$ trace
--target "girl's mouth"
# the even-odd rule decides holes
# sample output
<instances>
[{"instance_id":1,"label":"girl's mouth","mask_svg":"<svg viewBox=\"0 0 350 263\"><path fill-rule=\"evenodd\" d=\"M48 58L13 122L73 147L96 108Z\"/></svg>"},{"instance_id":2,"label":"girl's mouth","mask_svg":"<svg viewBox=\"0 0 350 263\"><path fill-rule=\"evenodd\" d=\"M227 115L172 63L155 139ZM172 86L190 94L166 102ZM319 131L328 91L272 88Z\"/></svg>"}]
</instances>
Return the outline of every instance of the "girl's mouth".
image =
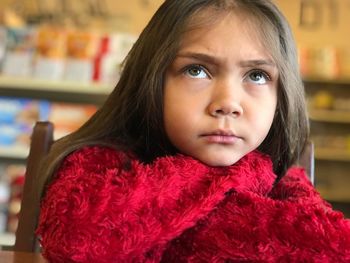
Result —
<instances>
[{"instance_id":1,"label":"girl's mouth","mask_svg":"<svg viewBox=\"0 0 350 263\"><path fill-rule=\"evenodd\" d=\"M241 139L241 138L237 136L231 131L218 130L209 133L203 134L200 137L204 138L207 141L211 143L230 144L236 143L237 141Z\"/></svg>"}]
</instances>

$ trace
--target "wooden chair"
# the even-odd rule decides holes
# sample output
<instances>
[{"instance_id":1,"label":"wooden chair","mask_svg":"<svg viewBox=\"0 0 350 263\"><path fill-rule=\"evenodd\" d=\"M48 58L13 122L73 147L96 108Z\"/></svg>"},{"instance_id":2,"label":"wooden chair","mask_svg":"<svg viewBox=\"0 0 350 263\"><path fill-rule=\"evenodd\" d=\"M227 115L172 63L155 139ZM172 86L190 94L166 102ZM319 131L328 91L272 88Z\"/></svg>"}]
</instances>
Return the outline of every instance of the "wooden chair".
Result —
<instances>
[{"instance_id":1,"label":"wooden chair","mask_svg":"<svg viewBox=\"0 0 350 263\"><path fill-rule=\"evenodd\" d=\"M49 122L37 122L34 127L31 139L30 151L27 160L26 173L21 204L21 209L19 215L19 220L16 235L14 250L18 251L33 252L39 251L39 247L35 233L40 207L40 194L42 190L36 182L36 178L40 175L38 173L41 160L45 157L49 150L53 141L53 124Z\"/></svg>"},{"instance_id":2,"label":"wooden chair","mask_svg":"<svg viewBox=\"0 0 350 263\"><path fill-rule=\"evenodd\" d=\"M309 141L306 146L299 159L297 163L300 166L304 168L312 184L314 184L315 180L314 171L314 144L310 141Z\"/></svg>"},{"instance_id":3,"label":"wooden chair","mask_svg":"<svg viewBox=\"0 0 350 263\"><path fill-rule=\"evenodd\" d=\"M27 161L27 168L20 213L18 226L16 234L16 239L14 248L16 251L35 252L40 250L35 234L35 230L37 226L38 217L40 209L40 197L43 190L41 185L36 184L36 179L40 176L38 173L41 160L46 156L53 142L53 125L49 122L37 122L33 131L29 155ZM314 155L313 144L309 143L300 158L298 164L305 168L312 182L314 179Z\"/></svg>"}]
</instances>

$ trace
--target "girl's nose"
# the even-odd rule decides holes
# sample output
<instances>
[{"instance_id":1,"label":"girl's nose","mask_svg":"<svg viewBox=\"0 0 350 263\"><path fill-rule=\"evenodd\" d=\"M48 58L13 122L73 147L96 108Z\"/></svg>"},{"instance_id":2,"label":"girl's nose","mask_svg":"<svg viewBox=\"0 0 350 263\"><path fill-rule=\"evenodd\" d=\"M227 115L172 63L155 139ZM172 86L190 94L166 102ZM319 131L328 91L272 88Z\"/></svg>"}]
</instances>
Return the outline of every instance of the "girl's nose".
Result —
<instances>
[{"instance_id":1,"label":"girl's nose","mask_svg":"<svg viewBox=\"0 0 350 263\"><path fill-rule=\"evenodd\" d=\"M211 103L211 105L209 107L209 111L210 115L214 117L229 116L236 117L234 118L241 116L243 113L243 109L240 104L232 101L226 101L228 102L218 103Z\"/></svg>"},{"instance_id":2,"label":"girl's nose","mask_svg":"<svg viewBox=\"0 0 350 263\"><path fill-rule=\"evenodd\" d=\"M239 101L235 99L232 97L223 97L215 99L211 102L208 108L209 114L214 117L216 117L231 116L236 118L242 115L243 113L243 109Z\"/></svg>"}]
</instances>

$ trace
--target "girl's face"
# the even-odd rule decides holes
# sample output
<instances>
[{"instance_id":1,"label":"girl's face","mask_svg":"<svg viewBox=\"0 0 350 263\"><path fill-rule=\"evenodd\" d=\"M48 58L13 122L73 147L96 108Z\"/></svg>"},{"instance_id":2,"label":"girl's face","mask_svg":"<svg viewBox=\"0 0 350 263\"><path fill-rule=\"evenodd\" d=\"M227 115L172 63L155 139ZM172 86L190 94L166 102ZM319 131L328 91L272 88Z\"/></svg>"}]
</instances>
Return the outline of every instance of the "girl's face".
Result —
<instances>
[{"instance_id":1,"label":"girl's face","mask_svg":"<svg viewBox=\"0 0 350 263\"><path fill-rule=\"evenodd\" d=\"M164 120L166 133L170 141L180 152L191 156L211 166L226 166L234 164L245 155L258 147L267 135L273 121L277 102L277 94L278 72L275 64L268 52L263 46L256 32L243 16L229 15L209 27L192 30L184 34L177 56L167 71L164 90Z\"/></svg>"}]
</instances>

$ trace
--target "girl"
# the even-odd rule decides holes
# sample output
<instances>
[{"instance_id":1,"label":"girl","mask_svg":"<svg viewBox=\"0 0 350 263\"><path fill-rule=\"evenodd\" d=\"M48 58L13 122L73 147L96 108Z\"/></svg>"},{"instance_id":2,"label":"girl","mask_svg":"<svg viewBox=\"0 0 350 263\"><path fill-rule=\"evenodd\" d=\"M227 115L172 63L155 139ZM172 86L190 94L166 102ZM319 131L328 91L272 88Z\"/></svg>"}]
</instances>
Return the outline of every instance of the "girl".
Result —
<instances>
[{"instance_id":1,"label":"girl","mask_svg":"<svg viewBox=\"0 0 350 263\"><path fill-rule=\"evenodd\" d=\"M350 262L350 222L344 219L341 213L333 211L312 187L301 168L290 168L302 151L308 136L308 124L305 108L303 88L298 69L294 44L289 26L279 10L269 0L166 0L142 33L127 57L120 80L103 107L79 130L55 143L43 169L50 183L43 198L38 230L44 254L50 262L321 262Z\"/></svg>"}]
</instances>

